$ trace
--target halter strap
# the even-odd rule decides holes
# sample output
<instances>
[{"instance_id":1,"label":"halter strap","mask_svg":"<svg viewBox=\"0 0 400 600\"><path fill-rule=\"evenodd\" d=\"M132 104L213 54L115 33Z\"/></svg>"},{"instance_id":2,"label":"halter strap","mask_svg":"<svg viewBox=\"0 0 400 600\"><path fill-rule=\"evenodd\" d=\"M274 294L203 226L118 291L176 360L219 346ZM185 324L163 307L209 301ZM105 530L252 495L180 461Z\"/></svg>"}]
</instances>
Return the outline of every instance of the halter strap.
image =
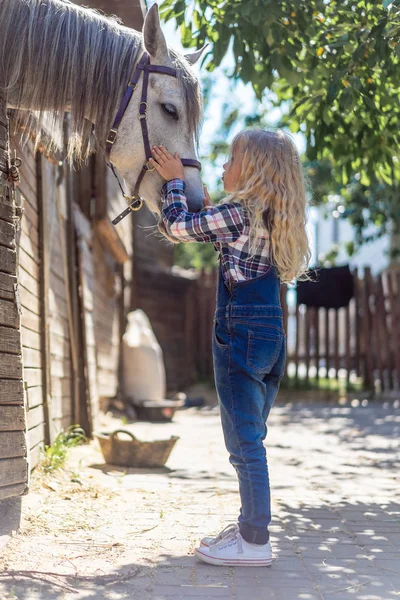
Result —
<instances>
[{"instance_id":1,"label":"halter strap","mask_svg":"<svg viewBox=\"0 0 400 600\"><path fill-rule=\"evenodd\" d=\"M155 169L148 162L152 155L147 124L147 98L149 78L149 74L154 72L171 76L177 77L177 69L165 66L151 65L149 55L144 52L137 65L131 81L129 83L122 100L107 139L105 149L107 165L111 168L117 180L124 198L128 200L132 200L131 204L119 215L111 222L116 225L131 211L139 210L144 202L139 194L140 186L146 173ZM142 71L143 73L143 81L141 98L138 117L140 121L144 146L146 161L143 166L135 185L134 191L132 196L128 196L124 191L115 167L110 160L111 150L117 138L119 127L131 99L133 93L136 87ZM201 164L198 160L182 158L181 161L184 166L193 167L201 170Z\"/></svg>"}]
</instances>

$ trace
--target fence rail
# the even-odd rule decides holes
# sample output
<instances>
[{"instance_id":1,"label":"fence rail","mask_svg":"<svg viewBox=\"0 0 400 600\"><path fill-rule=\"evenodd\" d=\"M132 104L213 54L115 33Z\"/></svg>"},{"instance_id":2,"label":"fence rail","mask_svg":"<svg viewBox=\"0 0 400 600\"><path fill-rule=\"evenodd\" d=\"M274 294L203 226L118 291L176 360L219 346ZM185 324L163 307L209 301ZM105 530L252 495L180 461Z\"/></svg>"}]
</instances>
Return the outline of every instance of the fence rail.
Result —
<instances>
[{"instance_id":1,"label":"fence rail","mask_svg":"<svg viewBox=\"0 0 400 600\"><path fill-rule=\"evenodd\" d=\"M376 276L371 275L371 269L366 267L361 275L357 270L353 270L354 296L347 307L338 309L316 308L298 304L295 289L281 286L281 301L287 338L287 368L289 375L297 381L324 378L344 378L349 382L361 379L365 388L386 391L400 391L400 271L389 270ZM198 279L196 293L195 359L198 376L205 378L212 377L212 329L217 280L217 271L203 271Z\"/></svg>"}]
</instances>

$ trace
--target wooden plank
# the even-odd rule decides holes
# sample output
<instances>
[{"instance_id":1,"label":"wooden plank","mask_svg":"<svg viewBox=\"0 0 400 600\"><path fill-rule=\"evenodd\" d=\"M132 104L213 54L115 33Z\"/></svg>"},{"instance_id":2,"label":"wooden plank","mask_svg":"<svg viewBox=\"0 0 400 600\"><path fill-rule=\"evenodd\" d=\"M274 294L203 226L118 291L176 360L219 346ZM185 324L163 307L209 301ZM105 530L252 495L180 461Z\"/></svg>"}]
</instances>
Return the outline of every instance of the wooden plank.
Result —
<instances>
[{"instance_id":1,"label":"wooden plank","mask_svg":"<svg viewBox=\"0 0 400 600\"><path fill-rule=\"evenodd\" d=\"M117 263L122 264L128 260L129 260L129 256L122 240L119 235L117 228L112 223L109 217L105 215L105 217L94 222L94 230L99 237L105 249L109 251Z\"/></svg>"},{"instance_id":2,"label":"wooden plank","mask_svg":"<svg viewBox=\"0 0 400 600\"><path fill-rule=\"evenodd\" d=\"M0 431L23 431L25 428L25 413L24 406L21 405L15 406L2 405L1 408Z\"/></svg>"},{"instance_id":3,"label":"wooden plank","mask_svg":"<svg viewBox=\"0 0 400 600\"><path fill-rule=\"evenodd\" d=\"M316 379L318 382L319 378L319 374L320 354L320 323L319 325L321 311L317 306L315 309L315 352L316 374Z\"/></svg>"},{"instance_id":4,"label":"wooden plank","mask_svg":"<svg viewBox=\"0 0 400 600\"><path fill-rule=\"evenodd\" d=\"M22 307L26 308L30 311L39 316L41 315L41 303L39 298L33 294L27 289L22 285L20 285L19 288L20 295L20 299Z\"/></svg>"},{"instance_id":5,"label":"wooden plank","mask_svg":"<svg viewBox=\"0 0 400 600\"><path fill-rule=\"evenodd\" d=\"M30 410L44 403L43 385L37 385L39 386L27 387L26 390L27 405Z\"/></svg>"},{"instance_id":6,"label":"wooden plank","mask_svg":"<svg viewBox=\"0 0 400 600\"><path fill-rule=\"evenodd\" d=\"M20 457L25 457L27 452L26 442L25 435L23 431L2 431L0 434L0 459Z\"/></svg>"},{"instance_id":7,"label":"wooden plank","mask_svg":"<svg viewBox=\"0 0 400 600\"><path fill-rule=\"evenodd\" d=\"M2 201L0 197L0 218L13 224L14 223L15 215L15 210L14 205L10 202L3 199Z\"/></svg>"},{"instance_id":8,"label":"wooden plank","mask_svg":"<svg viewBox=\"0 0 400 600\"><path fill-rule=\"evenodd\" d=\"M344 331L345 339L345 358L346 378L348 384L350 380L351 366L351 344L350 346L351 338L351 331L350 308L350 304L345 307L345 333Z\"/></svg>"},{"instance_id":9,"label":"wooden plank","mask_svg":"<svg viewBox=\"0 0 400 600\"><path fill-rule=\"evenodd\" d=\"M392 344L395 368L397 373L397 379L399 385L400 383L400 289L396 290L395 279L395 273L389 271L387 274L387 281L391 321Z\"/></svg>"},{"instance_id":10,"label":"wooden plank","mask_svg":"<svg viewBox=\"0 0 400 600\"><path fill-rule=\"evenodd\" d=\"M38 426L39 425L44 422L44 416L43 403L34 408L27 411L26 415L27 425L28 430Z\"/></svg>"},{"instance_id":11,"label":"wooden plank","mask_svg":"<svg viewBox=\"0 0 400 600\"><path fill-rule=\"evenodd\" d=\"M28 387L33 387L42 385L42 380L43 376L42 373L42 369L34 368L29 368L23 367L23 377L25 382Z\"/></svg>"},{"instance_id":12,"label":"wooden plank","mask_svg":"<svg viewBox=\"0 0 400 600\"><path fill-rule=\"evenodd\" d=\"M15 379L22 379L22 363L21 356L13 354L1 353L0 356L0 378Z\"/></svg>"},{"instance_id":13,"label":"wooden plank","mask_svg":"<svg viewBox=\"0 0 400 600\"><path fill-rule=\"evenodd\" d=\"M8 498L19 496L27 493L27 483L21 483L19 484L4 486L0 488L0 500L4 500Z\"/></svg>"},{"instance_id":14,"label":"wooden plank","mask_svg":"<svg viewBox=\"0 0 400 600\"><path fill-rule=\"evenodd\" d=\"M45 443L44 430L44 424L42 423L37 426L33 428L28 431L28 445L29 449L35 448L38 444Z\"/></svg>"},{"instance_id":15,"label":"wooden plank","mask_svg":"<svg viewBox=\"0 0 400 600\"><path fill-rule=\"evenodd\" d=\"M39 284L38 280L34 277L33 277L31 273L27 272L20 264L19 267L19 272L18 276L19 284L21 285L32 294L38 298L40 297Z\"/></svg>"},{"instance_id":16,"label":"wooden plank","mask_svg":"<svg viewBox=\"0 0 400 600\"><path fill-rule=\"evenodd\" d=\"M300 336L300 306L297 301L297 297L296 297L295 320L296 333L295 340L294 363L295 361L295 381L297 386L299 376L299 358Z\"/></svg>"},{"instance_id":17,"label":"wooden plank","mask_svg":"<svg viewBox=\"0 0 400 600\"><path fill-rule=\"evenodd\" d=\"M23 361L24 367L31 367L42 368L42 352L39 350L23 347Z\"/></svg>"},{"instance_id":18,"label":"wooden plank","mask_svg":"<svg viewBox=\"0 0 400 600\"><path fill-rule=\"evenodd\" d=\"M69 377L70 375L71 363L69 358L65 357L63 358L53 357L50 366L50 370L51 376L58 377Z\"/></svg>"},{"instance_id":19,"label":"wooden plank","mask_svg":"<svg viewBox=\"0 0 400 600\"><path fill-rule=\"evenodd\" d=\"M325 350L326 372L326 377L329 377L330 361L330 313L328 308L325 308Z\"/></svg>"},{"instance_id":20,"label":"wooden plank","mask_svg":"<svg viewBox=\"0 0 400 600\"><path fill-rule=\"evenodd\" d=\"M21 321L23 326L28 329L37 333L41 333L41 318L36 314L30 311L27 307L23 307L22 310Z\"/></svg>"},{"instance_id":21,"label":"wooden plank","mask_svg":"<svg viewBox=\"0 0 400 600\"><path fill-rule=\"evenodd\" d=\"M372 388L374 384L374 367L375 363L372 352L373 352L373 342L372 337L373 333L372 314L371 314L369 301L370 295L370 278L371 276L369 268L365 268L362 290L363 320L363 333L364 355L365 360L364 379L367 387Z\"/></svg>"},{"instance_id":22,"label":"wooden plank","mask_svg":"<svg viewBox=\"0 0 400 600\"><path fill-rule=\"evenodd\" d=\"M24 327L21 327L21 332L22 346L28 348L32 348L41 351L41 341L40 334Z\"/></svg>"},{"instance_id":23,"label":"wooden plank","mask_svg":"<svg viewBox=\"0 0 400 600\"><path fill-rule=\"evenodd\" d=\"M0 270L4 273L12 274L12 275L16 274L16 264L17 266L16 257L16 251L1 245L0 246Z\"/></svg>"},{"instance_id":24,"label":"wooden plank","mask_svg":"<svg viewBox=\"0 0 400 600\"><path fill-rule=\"evenodd\" d=\"M304 319L305 327L305 359L306 375L305 379L307 383L309 381L310 363L310 341L311 313L310 308L306 306L305 309Z\"/></svg>"},{"instance_id":25,"label":"wooden plank","mask_svg":"<svg viewBox=\"0 0 400 600\"><path fill-rule=\"evenodd\" d=\"M18 329L20 325L20 316L17 305L13 302L2 300L0 302L0 325L4 326Z\"/></svg>"},{"instance_id":26,"label":"wooden plank","mask_svg":"<svg viewBox=\"0 0 400 600\"><path fill-rule=\"evenodd\" d=\"M334 338L335 366L335 374L337 380L338 378L338 374L340 367L339 344L339 309L335 309L334 312Z\"/></svg>"},{"instance_id":27,"label":"wooden plank","mask_svg":"<svg viewBox=\"0 0 400 600\"><path fill-rule=\"evenodd\" d=\"M390 338L388 328L388 322L382 276L381 274L376 276L375 290L376 290L377 319L379 332L379 351L381 355L383 370L383 376L384 378L382 383L385 388L386 384L390 389L393 389L393 363L390 348ZM385 371L387 375L386 379L384 375Z\"/></svg>"},{"instance_id":28,"label":"wooden plank","mask_svg":"<svg viewBox=\"0 0 400 600\"><path fill-rule=\"evenodd\" d=\"M15 275L0 273L0 299L15 301L15 287L17 283L17 279Z\"/></svg>"},{"instance_id":29,"label":"wooden plank","mask_svg":"<svg viewBox=\"0 0 400 600\"><path fill-rule=\"evenodd\" d=\"M19 245L19 265L21 266L37 280L39 280L39 268L40 258L38 254L36 257L31 257L27 252L23 244Z\"/></svg>"},{"instance_id":30,"label":"wooden plank","mask_svg":"<svg viewBox=\"0 0 400 600\"><path fill-rule=\"evenodd\" d=\"M0 236L1 244L13 250L15 249L15 226L8 222L0 219Z\"/></svg>"},{"instance_id":31,"label":"wooden plank","mask_svg":"<svg viewBox=\"0 0 400 600\"><path fill-rule=\"evenodd\" d=\"M20 334L19 330L8 327L0 326L0 352L4 352L14 354L20 354Z\"/></svg>"},{"instance_id":32,"label":"wooden plank","mask_svg":"<svg viewBox=\"0 0 400 600\"><path fill-rule=\"evenodd\" d=\"M355 268L353 272L354 290L354 317L353 321L354 329L355 351L355 368L357 376L361 376L362 372L362 368L361 353L360 347L362 331L361 320L361 293L359 277L357 268Z\"/></svg>"},{"instance_id":33,"label":"wooden plank","mask_svg":"<svg viewBox=\"0 0 400 600\"><path fill-rule=\"evenodd\" d=\"M22 379L20 380L10 380L2 379L0 382L0 405L5 404L24 404L24 388Z\"/></svg>"},{"instance_id":34,"label":"wooden plank","mask_svg":"<svg viewBox=\"0 0 400 600\"><path fill-rule=\"evenodd\" d=\"M51 393L52 397L59 397L70 396L72 391L72 386L71 379L68 377L61 378L56 376L51 376Z\"/></svg>"}]
</instances>

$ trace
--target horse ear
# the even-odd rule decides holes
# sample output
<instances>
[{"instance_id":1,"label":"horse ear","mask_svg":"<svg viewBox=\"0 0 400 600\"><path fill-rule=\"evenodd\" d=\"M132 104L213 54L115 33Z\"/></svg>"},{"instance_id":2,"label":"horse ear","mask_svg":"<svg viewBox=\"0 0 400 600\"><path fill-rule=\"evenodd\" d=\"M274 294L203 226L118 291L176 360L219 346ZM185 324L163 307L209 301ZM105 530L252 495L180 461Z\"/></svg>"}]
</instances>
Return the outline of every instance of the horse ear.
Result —
<instances>
[{"instance_id":1,"label":"horse ear","mask_svg":"<svg viewBox=\"0 0 400 600\"><path fill-rule=\"evenodd\" d=\"M145 49L151 57L158 59L162 59L168 56L168 47L163 33L161 29L158 6L155 2L149 10L145 18L143 29L143 38Z\"/></svg>"},{"instance_id":2,"label":"horse ear","mask_svg":"<svg viewBox=\"0 0 400 600\"><path fill-rule=\"evenodd\" d=\"M194 65L200 58L203 52L207 47L210 44L205 44L202 48L194 52L185 55L186 60L192 65Z\"/></svg>"}]
</instances>

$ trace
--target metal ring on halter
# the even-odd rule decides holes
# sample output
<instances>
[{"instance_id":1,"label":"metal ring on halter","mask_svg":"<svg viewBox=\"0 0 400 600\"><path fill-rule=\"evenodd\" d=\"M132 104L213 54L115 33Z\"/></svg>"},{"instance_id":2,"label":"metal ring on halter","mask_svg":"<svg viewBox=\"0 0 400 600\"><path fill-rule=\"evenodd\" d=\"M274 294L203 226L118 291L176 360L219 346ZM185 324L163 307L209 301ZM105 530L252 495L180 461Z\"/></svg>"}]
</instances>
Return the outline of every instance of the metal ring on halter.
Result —
<instances>
[{"instance_id":1,"label":"metal ring on halter","mask_svg":"<svg viewBox=\"0 0 400 600\"><path fill-rule=\"evenodd\" d=\"M150 161L146 161L145 165L144 166L145 170L150 172L155 170L155 166L153 166L148 162Z\"/></svg>"},{"instance_id":2,"label":"metal ring on halter","mask_svg":"<svg viewBox=\"0 0 400 600\"><path fill-rule=\"evenodd\" d=\"M142 208L143 204L143 200L141 197L137 197L134 202L136 203L136 202L138 203L137 206L133 206L134 203L133 203L129 206L130 210L134 212L139 210Z\"/></svg>"},{"instance_id":3,"label":"metal ring on halter","mask_svg":"<svg viewBox=\"0 0 400 600\"><path fill-rule=\"evenodd\" d=\"M148 107L147 102L142 101L139 105L139 111L138 118L139 120L143 119L147 119L147 111ZM145 108L144 113L142 113L140 112L142 104L143 105L145 105Z\"/></svg>"}]
</instances>

